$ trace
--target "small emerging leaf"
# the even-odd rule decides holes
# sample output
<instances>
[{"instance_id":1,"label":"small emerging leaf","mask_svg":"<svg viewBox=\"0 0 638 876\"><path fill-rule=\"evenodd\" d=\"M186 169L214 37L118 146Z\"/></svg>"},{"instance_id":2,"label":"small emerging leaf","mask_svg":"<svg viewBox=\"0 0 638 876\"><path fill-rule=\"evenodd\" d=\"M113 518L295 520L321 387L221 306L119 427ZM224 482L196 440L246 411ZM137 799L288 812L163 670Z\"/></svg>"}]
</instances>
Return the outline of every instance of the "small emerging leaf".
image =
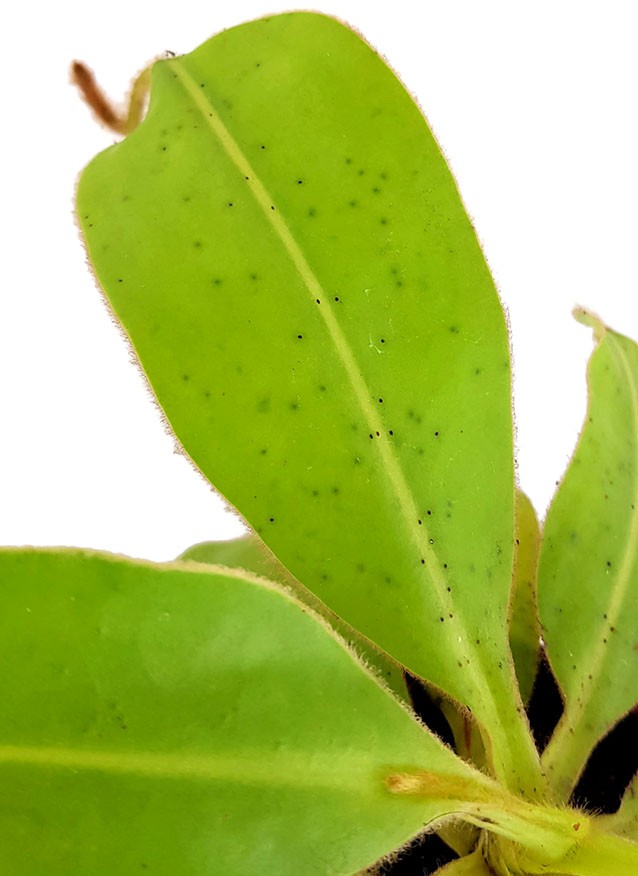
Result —
<instances>
[{"instance_id":1,"label":"small emerging leaf","mask_svg":"<svg viewBox=\"0 0 638 876\"><path fill-rule=\"evenodd\" d=\"M127 332L174 431L197 466L245 518L289 571L333 610L404 665L470 707L489 737L492 767L512 787L532 794L541 781L537 758L513 684L506 630L513 547L513 463L508 340L504 316L483 256L443 156L418 108L385 64L354 32L322 14L295 13L275 16L225 31L187 56L154 64L149 115L135 132L91 162L78 185L78 213L91 262L112 307Z\"/></svg>"},{"instance_id":2,"label":"small emerging leaf","mask_svg":"<svg viewBox=\"0 0 638 876\"><path fill-rule=\"evenodd\" d=\"M225 566L248 570L267 577L291 590L300 601L312 608L336 631L364 661L376 671L396 696L406 704L412 706L402 667L328 608L310 591L298 582L272 554L254 532L237 538L225 541L200 543L191 547L180 556L178 560Z\"/></svg>"},{"instance_id":3,"label":"small emerging leaf","mask_svg":"<svg viewBox=\"0 0 638 876\"><path fill-rule=\"evenodd\" d=\"M638 647L636 633L638 626L638 348L635 343L594 321L598 345L590 360L588 372L589 400L587 415L576 451L549 511L545 525L538 572L539 609L548 655L565 700L565 712L542 758L554 787L567 800L596 742L638 701Z\"/></svg>"}]
</instances>

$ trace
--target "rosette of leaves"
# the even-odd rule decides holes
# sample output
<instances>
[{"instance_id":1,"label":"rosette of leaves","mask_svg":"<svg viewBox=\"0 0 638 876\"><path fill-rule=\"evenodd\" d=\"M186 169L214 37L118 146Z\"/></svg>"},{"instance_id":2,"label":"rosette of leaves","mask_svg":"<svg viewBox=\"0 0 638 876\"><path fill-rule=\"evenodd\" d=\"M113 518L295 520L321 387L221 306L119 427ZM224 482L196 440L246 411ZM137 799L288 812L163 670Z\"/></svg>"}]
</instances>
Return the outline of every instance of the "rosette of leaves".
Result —
<instances>
[{"instance_id":1,"label":"rosette of leaves","mask_svg":"<svg viewBox=\"0 0 638 876\"><path fill-rule=\"evenodd\" d=\"M589 368L590 407L580 442L540 534L532 507L515 489L508 338L501 303L450 173L423 116L386 64L352 30L324 15L293 12L226 30L189 55L158 61L138 80L128 118L116 118L81 65L75 73L93 107L126 137L91 162L78 183L77 206L90 264L184 453L245 520L250 534L234 543L197 545L173 563L156 565L87 551L7 549L0 552L3 607L0 850L4 871L19 876L87 874L350 875L380 866L418 835L438 832L459 854L442 874L635 874L638 869L634 786L616 815L601 816L569 805L572 792L596 744L637 702L638 353L635 345L589 316L598 343ZM538 662L540 631L565 704L562 717L541 759L524 712ZM411 707L405 678L422 681L449 720L450 746L419 720ZM150 106L141 123L141 97L150 79Z\"/></svg>"}]
</instances>

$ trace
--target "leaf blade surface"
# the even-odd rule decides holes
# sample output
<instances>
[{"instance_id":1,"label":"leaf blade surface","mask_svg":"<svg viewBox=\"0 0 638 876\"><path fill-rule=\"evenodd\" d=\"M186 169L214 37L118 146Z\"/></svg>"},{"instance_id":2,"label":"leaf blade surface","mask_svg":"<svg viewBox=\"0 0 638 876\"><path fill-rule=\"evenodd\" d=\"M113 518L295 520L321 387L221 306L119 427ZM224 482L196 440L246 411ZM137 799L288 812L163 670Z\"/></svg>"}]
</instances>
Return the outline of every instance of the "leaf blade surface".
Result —
<instances>
[{"instance_id":1,"label":"leaf blade surface","mask_svg":"<svg viewBox=\"0 0 638 876\"><path fill-rule=\"evenodd\" d=\"M572 460L550 508L544 530L538 577L539 608L548 655L565 699L565 712L542 758L557 789L567 798L597 741L638 701L638 651L635 640L638 623L638 397L638 348L634 342L614 332L586 313L579 318L593 325L598 343L588 367L589 404L585 424Z\"/></svg>"},{"instance_id":2,"label":"leaf blade surface","mask_svg":"<svg viewBox=\"0 0 638 876\"><path fill-rule=\"evenodd\" d=\"M307 610L263 580L225 570L203 572L201 567L155 566L84 552L22 551L0 550L2 593L0 652L4 665L12 668L0 678L3 724L0 742L0 785L5 803L0 812L0 835L4 868L17 875L152 871L161 874L352 873L408 839L429 820L455 808L451 799L415 802L389 793L385 779L397 765L430 761L450 776L472 778L472 772L423 728L357 663L339 640Z\"/></svg>"}]
</instances>

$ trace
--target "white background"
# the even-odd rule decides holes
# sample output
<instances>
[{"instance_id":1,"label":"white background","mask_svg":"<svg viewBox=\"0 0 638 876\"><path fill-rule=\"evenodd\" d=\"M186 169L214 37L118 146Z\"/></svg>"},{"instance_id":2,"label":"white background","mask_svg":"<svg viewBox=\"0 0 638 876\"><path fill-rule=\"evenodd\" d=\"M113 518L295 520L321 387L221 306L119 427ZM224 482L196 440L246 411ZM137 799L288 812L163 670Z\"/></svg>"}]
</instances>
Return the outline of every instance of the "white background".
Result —
<instances>
[{"instance_id":1,"label":"white background","mask_svg":"<svg viewBox=\"0 0 638 876\"><path fill-rule=\"evenodd\" d=\"M75 56L91 64L109 94L121 100L134 74L164 50L186 53L219 30L254 17L295 7L272 2L85 2L10 4L2 16L1 264L0 339L0 543L90 546L158 560L172 558L193 542L240 533L240 525L173 446L89 275L72 216L74 184L81 167L114 138L97 126L68 83L68 64ZM610 325L638 339L638 126L638 31L631 2L526 2L478 0L363 2L336 0L313 5L352 23L386 57L421 104L454 171L510 316L514 357L519 480L542 514L569 458L585 411L584 367L591 348L590 332L572 321L570 311L577 302L599 312Z\"/></svg>"}]
</instances>

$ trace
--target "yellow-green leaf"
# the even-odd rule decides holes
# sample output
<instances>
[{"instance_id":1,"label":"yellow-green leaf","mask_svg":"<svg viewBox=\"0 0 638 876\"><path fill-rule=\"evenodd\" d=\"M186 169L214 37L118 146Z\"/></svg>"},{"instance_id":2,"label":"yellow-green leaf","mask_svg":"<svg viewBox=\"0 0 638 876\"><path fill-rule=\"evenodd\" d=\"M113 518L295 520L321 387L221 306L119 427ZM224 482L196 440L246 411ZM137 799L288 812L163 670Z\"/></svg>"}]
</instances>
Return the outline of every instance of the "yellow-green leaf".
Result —
<instances>
[{"instance_id":1,"label":"yellow-green leaf","mask_svg":"<svg viewBox=\"0 0 638 876\"><path fill-rule=\"evenodd\" d=\"M544 529L538 572L539 609L548 655L565 700L565 710L556 731L542 757L551 782L563 798L567 799L597 741L638 701L638 649L636 641L638 619L638 345L587 315L579 315L594 326L597 344L588 367L589 402L585 423L573 458L548 513Z\"/></svg>"},{"instance_id":2,"label":"yellow-green leaf","mask_svg":"<svg viewBox=\"0 0 638 876\"><path fill-rule=\"evenodd\" d=\"M399 661L470 707L488 735L491 766L512 787L533 794L540 781L536 752L522 719L508 654L507 613L513 550L513 465L508 338L503 312L473 229L441 152L418 108L386 65L354 32L328 17L305 12L268 18L223 32L189 55L154 64L149 115L127 139L98 156L83 173L78 190L78 214L93 267L113 309L126 330L175 433L196 465L238 510L290 572L347 621Z\"/></svg>"},{"instance_id":3,"label":"yellow-green leaf","mask_svg":"<svg viewBox=\"0 0 638 876\"><path fill-rule=\"evenodd\" d=\"M162 876L264 876L352 874L408 840L428 823L463 808L456 790L472 797L486 782L418 724L315 615L273 584L248 573L176 564L158 566L85 551L0 550L0 779L0 855L2 874L17 876L109 876L147 872ZM428 798L392 793L392 775L409 767L430 769L434 785Z\"/></svg>"},{"instance_id":4,"label":"yellow-green leaf","mask_svg":"<svg viewBox=\"0 0 638 876\"><path fill-rule=\"evenodd\" d=\"M510 624L509 628L510 642L517 677L523 701L527 702L531 694L538 664L540 645L540 626L537 613L536 586L536 576L540 538L540 530L535 511L528 497L519 490L516 494L516 531Z\"/></svg>"},{"instance_id":5,"label":"yellow-green leaf","mask_svg":"<svg viewBox=\"0 0 638 876\"><path fill-rule=\"evenodd\" d=\"M378 647L363 636L327 607L310 591L298 582L272 554L255 533L249 533L233 540L200 543L191 547L180 556L178 560L225 566L248 570L267 577L291 590L298 599L318 613L383 680L397 697L407 704L411 704L403 668Z\"/></svg>"}]
</instances>

